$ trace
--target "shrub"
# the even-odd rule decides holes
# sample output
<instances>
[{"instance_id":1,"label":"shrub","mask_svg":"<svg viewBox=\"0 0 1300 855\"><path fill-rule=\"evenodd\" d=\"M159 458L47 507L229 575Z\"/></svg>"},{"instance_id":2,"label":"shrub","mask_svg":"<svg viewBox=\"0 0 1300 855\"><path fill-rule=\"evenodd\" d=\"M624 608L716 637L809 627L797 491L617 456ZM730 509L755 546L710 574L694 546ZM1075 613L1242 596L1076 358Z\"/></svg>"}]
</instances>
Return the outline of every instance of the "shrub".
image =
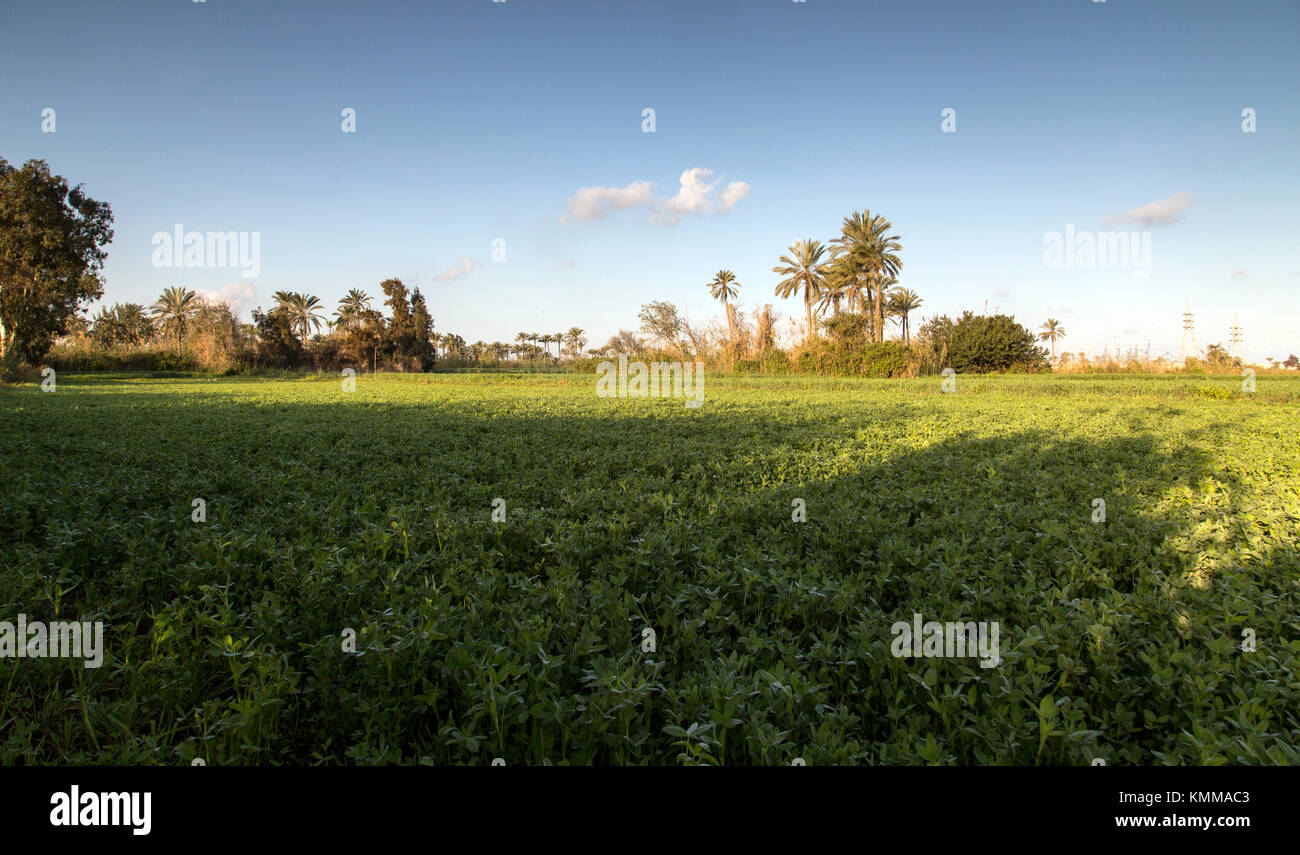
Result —
<instances>
[{"instance_id":1,"label":"shrub","mask_svg":"<svg viewBox=\"0 0 1300 855\"><path fill-rule=\"evenodd\" d=\"M786 375L791 371L791 360L784 350L772 348L762 355L758 361L764 374Z\"/></svg>"},{"instance_id":2,"label":"shrub","mask_svg":"<svg viewBox=\"0 0 1300 855\"><path fill-rule=\"evenodd\" d=\"M1013 371L1038 372L1049 368L1046 350L1036 345L1033 333L1008 315L976 315L968 310L955 322L946 316L930 319L918 332L918 344L927 367L950 367L960 373L983 373Z\"/></svg>"},{"instance_id":3,"label":"shrub","mask_svg":"<svg viewBox=\"0 0 1300 855\"><path fill-rule=\"evenodd\" d=\"M902 376L911 357L910 349L898 341L884 341L869 344L862 348L862 373L867 376L884 378Z\"/></svg>"}]
</instances>

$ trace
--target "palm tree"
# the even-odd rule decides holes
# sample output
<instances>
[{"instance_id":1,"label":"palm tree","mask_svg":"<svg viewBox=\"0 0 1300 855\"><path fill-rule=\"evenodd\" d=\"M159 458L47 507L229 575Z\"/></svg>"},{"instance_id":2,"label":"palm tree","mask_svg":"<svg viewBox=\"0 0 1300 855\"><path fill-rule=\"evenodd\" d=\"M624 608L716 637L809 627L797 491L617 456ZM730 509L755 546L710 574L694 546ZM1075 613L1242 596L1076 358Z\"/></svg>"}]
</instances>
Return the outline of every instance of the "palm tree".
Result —
<instances>
[{"instance_id":1,"label":"palm tree","mask_svg":"<svg viewBox=\"0 0 1300 855\"><path fill-rule=\"evenodd\" d=\"M808 324L808 336L817 336L813 322L813 298L824 290L828 265L822 261L826 249L818 240L806 239L790 245L790 255L780 256L782 264L771 269L785 278L776 285L775 294L786 299L803 290Z\"/></svg>"},{"instance_id":2,"label":"palm tree","mask_svg":"<svg viewBox=\"0 0 1300 855\"><path fill-rule=\"evenodd\" d=\"M844 274L863 278L873 310L872 336L875 341L883 340L887 291L886 280L897 276L902 264L898 254L902 248L897 236L887 234L893 225L880 215L872 216L868 210L844 218L840 237L834 240L834 256L845 265Z\"/></svg>"},{"instance_id":3,"label":"palm tree","mask_svg":"<svg viewBox=\"0 0 1300 855\"><path fill-rule=\"evenodd\" d=\"M527 343L529 340L530 334L525 332L518 332L515 341L520 345ZM523 351L521 347L516 347L515 352L517 356L521 355Z\"/></svg>"},{"instance_id":4,"label":"palm tree","mask_svg":"<svg viewBox=\"0 0 1300 855\"><path fill-rule=\"evenodd\" d=\"M560 356L561 347L564 341L565 333L561 332L558 332L552 335L552 341L557 344L557 360Z\"/></svg>"},{"instance_id":5,"label":"palm tree","mask_svg":"<svg viewBox=\"0 0 1300 855\"><path fill-rule=\"evenodd\" d=\"M277 291L274 296L277 306L285 309L290 316L293 327L299 331L303 346L307 346L309 333L314 327L318 332L325 317L319 310L323 307L320 301L316 296L293 292Z\"/></svg>"},{"instance_id":6,"label":"palm tree","mask_svg":"<svg viewBox=\"0 0 1300 855\"><path fill-rule=\"evenodd\" d=\"M573 356L578 357L588 341L582 328L575 326L563 335L564 341Z\"/></svg>"},{"instance_id":7,"label":"palm tree","mask_svg":"<svg viewBox=\"0 0 1300 855\"><path fill-rule=\"evenodd\" d=\"M920 308L924 301L913 291L906 288L897 288L890 293L889 300L889 308L893 315L899 318L905 345L909 343L909 335L910 331L909 318L910 313Z\"/></svg>"},{"instance_id":8,"label":"palm tree","mask_svg":"<svg viewBox=\"0 0 1300 855\"><path fill-rule=\"evenodd\" d=\"M714 279L707 284L713 298L721 301L726 306L729 300L733 299L737 296L740 285L736 281L735 274L728 270L720 270L715 275Z\"/></svg>"},{"instance_id":9,"label":"palm tree","mask_svg":"<svg viewBox=\"0 0 1300 855\"><path fill-rule=\"evenodd\" d=\"M360 313L370 308L372 298L362 290L353 288L339 302L339 307L335 314L340 327L346 328Z\"/></svg>"},{"instance_id":10,"label":"palm tree","mask_svg":"<svg viewBox=\"0 0 1300 855\"><path fill-rule=\"evenodd\" d=\"M183 338L187 322L198 312L199 302L196 292L177 286L172 286L165 289L151 308L151 313L162 321L163 327L175 332L179 353L183 352Z\"/></svg>"},{"instance_id":11,"label":"palm tree","mask_svg":"<svg viewBox=\"0 0 1300 855\"><path fill-rule=\"evenodd\" d=\"M733 272L724 269L717 272L713 280L705 286L709 288L712 297L721 301L724 307L724 314L727 320L730 340L735 342L735 322L733 313L729 305L729 301L737 296L739 285Z\"/></svg>"},{"instance_id":12,"label":"palm tree","mask_svg":"<svg viewBox=\"0 0 1300 855\"><path fill-rule=\"evenodd\" d=\"M1037 335L1040 341L1047 341L1051 343L1053 364L1056 360L1055 346L1058 340L1066 337L1066 331L1059 321L1053 318L1049 318L1040 328L1041 332Z\"/></svg>"},{"instance_id":13,"label":"palm tree","mask_svg":"<svg viewBox=\"0 0 1300 855\"><path fill-rule=\"evenodd\" d=\"M848 291L848 279L835 275L832 269L828 274L815 307L819 314L825 311L828 307L832 309L833 315L838 316L840 312L840 303L846 298Z\"/></svg>"}]
</instances>

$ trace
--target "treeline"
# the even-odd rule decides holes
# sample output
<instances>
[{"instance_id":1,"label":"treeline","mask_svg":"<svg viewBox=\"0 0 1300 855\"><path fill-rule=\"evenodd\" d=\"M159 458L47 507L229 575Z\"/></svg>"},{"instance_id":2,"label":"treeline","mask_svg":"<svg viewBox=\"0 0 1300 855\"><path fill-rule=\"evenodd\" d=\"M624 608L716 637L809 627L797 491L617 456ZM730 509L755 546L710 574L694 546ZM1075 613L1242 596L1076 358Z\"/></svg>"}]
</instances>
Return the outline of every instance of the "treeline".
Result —
<instances>
[{"instance_id":1,"label":"treeline","mask_svg":"<svg viewBox=\"0 0 1300 855\"><path fill-rule=\"evenodd\" d=\"M514 343L477 341L469 344L460 335L436 332L428 304L418 288L410 289L399 279L391 278L379 284L385 299L379 304L363 290L353 289L341 299L331 317L317 296L297 292L277 291L270 309L254 308L251 323L241 322L225 302L205 300L187 288L170 287L149 307L134 303L117 303L100 310L93 318L74 316L65 335L51 349L45 360L59 370L94 371L200 371L230 373L271 369L332 371L350 367L373 371L423 372L433 369L549 368L580 355L587 342L585 331L576 326L561 334L519 333Z\"/></svg>"},{"instance_id":2,"label":"treeline","mask_svg":"<svg viewBox=\"0 0 1300 855\"><path fill-rule=\"evenodd\" d=\"M660 300L642 306L640 333L622 330L594 354L603 357L654 350L665 356L703 361L713 369L742 373L808 373L894 377L938 372L949 367L961 372L1040 371L1049 369L1046 351L1036 345L1035 335L1006 315L977 315L968 311L956 319L941 315L925 321L913 336L912 317L924 303L919 294L898 284L902 246L890 220L866 210L844 217L839 234L826 244L812 238L794 242L772 270L780 276L773 295L784 298L802 298L805 321L789 348L778 347L773 307L766 303L747 316L737 311L735 301L742 287L732 270L719 270L706 285L712 297L722 303L726 325L693 326L677 306ZM1051 318L1036 339L1056 343L1066 332ZM897 328L899 339L886 338L892 324Z\"/></svg>"},{"instance_id":3,"label":"treeline","mask_svg":"<svg viewBox=\"0 0 1300 855\"><path fill-rule=\"evenodd\" d=\"M817 333L783 348L777 345L776 320L770 303L748 314L732 311L728 328L716 324L692 325L680 308L667 301L655 301L641 307L638 330L621 330L603 346L589 352L594 359L612 358L621 353L645 359L702 361L713 371L762 374L810 373L847 376L902 377L938 373L948 367L962 373L1035 372L1050 370L1046 350L1036 345L1036 335L1006 314L981 315L968 311L955 319L945 315L928 319L907 339L873 340L872 329L882 329L879 320L867 312L843 311L815 321Z\"/></svg>"}]
</instances>

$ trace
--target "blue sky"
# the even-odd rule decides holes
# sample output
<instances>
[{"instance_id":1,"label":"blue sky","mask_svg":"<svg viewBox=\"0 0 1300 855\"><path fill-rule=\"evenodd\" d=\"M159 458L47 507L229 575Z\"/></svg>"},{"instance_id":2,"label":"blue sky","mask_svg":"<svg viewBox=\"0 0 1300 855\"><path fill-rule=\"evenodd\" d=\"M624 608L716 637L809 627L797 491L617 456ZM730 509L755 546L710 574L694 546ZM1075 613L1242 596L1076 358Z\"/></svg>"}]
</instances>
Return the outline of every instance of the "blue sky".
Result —
<instances>
[{"instance_id":1,"label":"blue sky","mask_svg":"<svg viewBox=\"0 0 1300 855\"><path fill-rule=\"evenodd\" d=\"M773 298L774 264L796 238L834 238L842 217L860 208L888 216L903 241L902 283L924 297L923 314L999 307L1033 328L1054 315L1070 333L1064 347L1098 352L1109 343L1177 352L1184 300L1192 301L1200 344L1223 340L1238 313L1251 360L1300 352L1298 248L1300 4L1061 0L876 4L863 0L638 2L537 0L359 3L160 0L74 3L9 2L0 15L0 156L16 164L36 157L113 206L117 229L106 270L106 301L150 302L168 284L227 293L246 309L284 288L318 294L330 307L351 287L379 295L378 282L397 275L426 293L439 330L490 341L581 326L598 345L654 298L683 303L694 321L721 315L704 285L720 267L736 272L745 308L772 301L784 316L801 316L802 304ZM179 223L187 230L260 232L261 270L252 280L235 270L155 268L152 236ZM1150 230L1150 272L1045 266L1044 234L1074 230ZM684 172L709 169L707 194L679 194ZM356 133L343 133L341 110L356 109ZM956 133L941 131L943 109L956 110ZM1256 132L1242 132L1244 108L1256 110ZM46 107L55 109L55 133L41 131ZM646 107L655 109L655 133L641 130ZM496 239L505 241L505 262L491 260ZM469 273L449 278L467 256Z\"/></svg>"}]
</instances>

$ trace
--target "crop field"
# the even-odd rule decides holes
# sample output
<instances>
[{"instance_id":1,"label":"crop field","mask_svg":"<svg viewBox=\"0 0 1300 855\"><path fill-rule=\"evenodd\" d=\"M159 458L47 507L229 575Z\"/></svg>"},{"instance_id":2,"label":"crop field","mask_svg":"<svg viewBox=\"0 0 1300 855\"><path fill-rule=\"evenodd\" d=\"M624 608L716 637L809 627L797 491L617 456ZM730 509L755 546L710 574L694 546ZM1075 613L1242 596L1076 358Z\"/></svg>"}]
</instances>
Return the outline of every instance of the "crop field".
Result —
<instances>
[{"instance_id":1,"label":"crop field","mask_svg":"<svg viewBox=\"0 0 1300 855\"><path fill-rule=\"evenodd\" d=\"M1237 377L961 377L947 394L938 379L708 378L700 408L676 399L597 398L592 375L360 376L349 393L336 375L292 380L60 376L53 394L32 385L0 391L0 620L103 622L102 665L69 658L0 658L0 763L161 764L584 764L1294 764L1300 761L1300 378L1261 376L1251 394ZM899 655L895 625L917 621L996 623L995 655Z\"/></svg>"}]
</instances>

